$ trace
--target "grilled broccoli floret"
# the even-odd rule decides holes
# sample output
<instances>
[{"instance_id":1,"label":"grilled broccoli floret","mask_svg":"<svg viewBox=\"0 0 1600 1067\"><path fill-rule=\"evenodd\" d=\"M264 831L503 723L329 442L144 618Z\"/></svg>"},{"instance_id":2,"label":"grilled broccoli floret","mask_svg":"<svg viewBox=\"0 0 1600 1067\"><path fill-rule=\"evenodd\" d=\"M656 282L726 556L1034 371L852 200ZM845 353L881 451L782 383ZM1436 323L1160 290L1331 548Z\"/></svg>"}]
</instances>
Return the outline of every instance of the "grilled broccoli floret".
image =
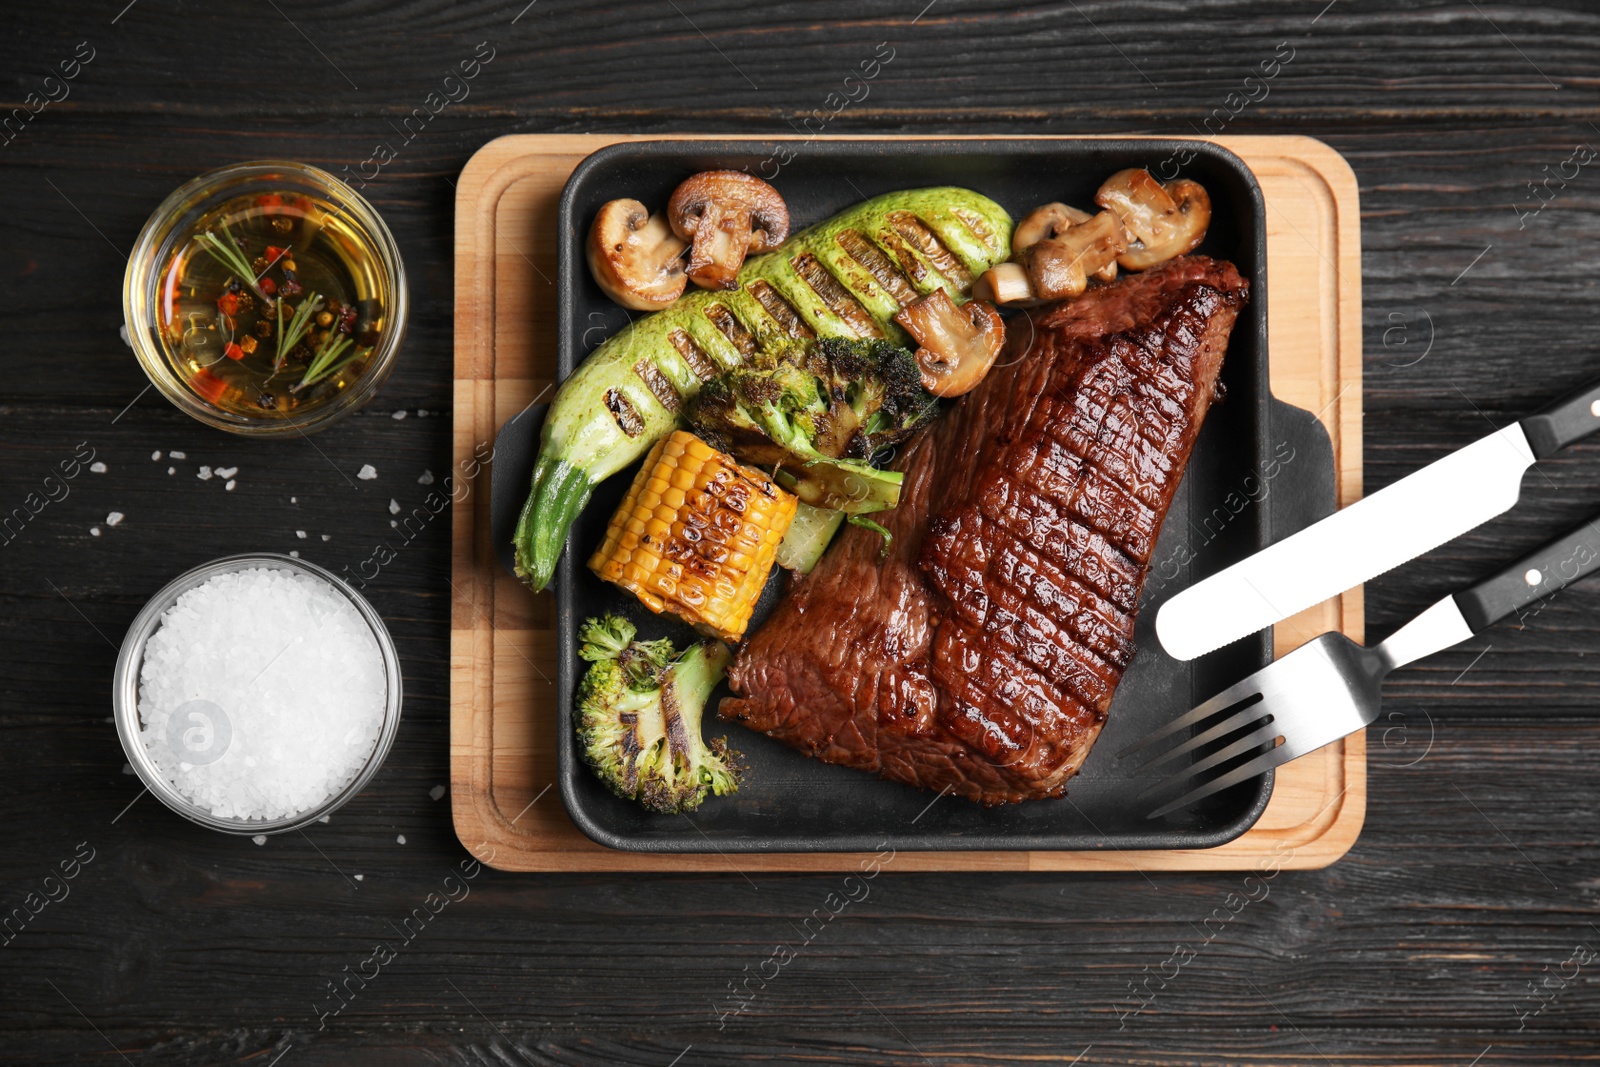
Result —
<instances>
[{"instance_id":1,"label":"grilled broccoli floret","mask_svg":"<svg viewBox=\"0 0 1600 1067\"><path fill-rule=\"evenodd\" d=\"M617 615L588 620L580 631L580 656L592 663L579 686L575 723L581 757L611 791L656 813L678 813L696 810L708 794L724 795L737 790L743 770L739 754L728 749L725 738L703 741L700 726L705 705L732 660L731 651L719 641L703 641L676 655L671 641L635 642L636 627Z\"/></svg>"},{"instance_id":2,"label":"grilled broccoli floret","mask_svg":"<svg viewBox=\"0 0 1600 1067\"><path fill-rule=\"evenodd\" d=\"M690 405L688 419L712 444L755 466L778 468L777 479L808 504L859 515L884 510L897 505L902 475L873 467L872 458L932 418L939 402L923 388L913 354L886 341L823 339L756 353L750 361L707 382Z\"/></svg>"}]
</instances>

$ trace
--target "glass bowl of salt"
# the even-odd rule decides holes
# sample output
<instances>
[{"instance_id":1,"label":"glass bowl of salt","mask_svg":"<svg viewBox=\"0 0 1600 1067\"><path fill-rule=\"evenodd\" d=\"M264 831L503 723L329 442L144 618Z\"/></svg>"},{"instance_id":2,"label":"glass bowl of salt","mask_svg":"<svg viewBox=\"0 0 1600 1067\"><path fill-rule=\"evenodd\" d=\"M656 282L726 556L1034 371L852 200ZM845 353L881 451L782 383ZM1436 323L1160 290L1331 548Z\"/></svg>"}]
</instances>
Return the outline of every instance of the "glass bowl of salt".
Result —
<instances>
[{"instance_id":1,"label":"glass bowl of salt","mask_svg":"<svg viewBox=\"0 0 1600 1067\"><path fill-rule=\"evenodd\" d=\"M179 576L154 596L134 620L119 653L113 692L115 720L129 763L149 791L170 808L200 825L232 834L263 835L297 830L325 818L365 788L386 758L398 729L402 704L402 681L396 649L381 617L362 596L332 572L301 559L271 552L218 558Z\"/></svg>"}]
</instances>

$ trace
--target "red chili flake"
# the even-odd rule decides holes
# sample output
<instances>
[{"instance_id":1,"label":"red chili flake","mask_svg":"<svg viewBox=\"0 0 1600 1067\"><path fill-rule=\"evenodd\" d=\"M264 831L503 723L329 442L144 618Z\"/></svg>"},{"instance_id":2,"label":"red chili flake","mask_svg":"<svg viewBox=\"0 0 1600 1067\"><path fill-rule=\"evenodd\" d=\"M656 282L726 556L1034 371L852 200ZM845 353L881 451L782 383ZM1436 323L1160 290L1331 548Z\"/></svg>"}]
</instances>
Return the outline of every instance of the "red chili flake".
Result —
<instances>
[{"instance_id":1,"label":"red chili flake","mask_svg":"<svg viewBox=\"0 0 1600 1067\"><path fill-rule=\"evenodd\" d=\"M269 264L274 264L288 254L288 250L278 246L269 245L266 249L264 255Z\"/></svg>"},{"instance_id":2,"label":"red chili flake","mask_svg":"<svg viewBox=\"0 0 1600 1067\"><path fill-rule=\"evenodd\" d=\"M284 201L282 196L275 194L264 194L256 197L256 204L261 207L277 207L282 205Z\"/></svg>"},{"instance_id":3,"label":"red chili flake","mask_svg":"<svg viewBox=\"0 0 1600 1067\"><path fill-rule=\"evenodd\" d=\"M228 359L238 360L242 359L246 353L238 343L230 342L224 347L224 354Z\"/></svg>"},{"instance_id":4,"label":"red chili flake","mask_svg":"<svg viewBox=\"0 0 1600 1067\"><path fill-rule=\"evenodd\" d=\"M270 278L261 278L258 284L262 291L270 297L276 293L277 287L276 283Z\"/></svg>"},{"instance_id":5,"label":"red chili flake","mask_svg":"<svg viewBox=\"0 0 1600 1067\"><path fill-rule=\"evenodd\" d=\"M199 395L211 403L218 403L228 388L227 383L214 375L207 369L201 369L190 378L190 383Z\"/></svg>"},{"instance_id":6,"label":"red chili flake","mask_svg":"<svg viewBox=\"0 0 1600 1067\"><path fill-rule=\"evenodd\" d=\"M217 304L220 311L226 315L231 316L237 314L239 307L239 301L237 295L230 293L226 293L218 299Z\"/></svg>"}]
</instances>

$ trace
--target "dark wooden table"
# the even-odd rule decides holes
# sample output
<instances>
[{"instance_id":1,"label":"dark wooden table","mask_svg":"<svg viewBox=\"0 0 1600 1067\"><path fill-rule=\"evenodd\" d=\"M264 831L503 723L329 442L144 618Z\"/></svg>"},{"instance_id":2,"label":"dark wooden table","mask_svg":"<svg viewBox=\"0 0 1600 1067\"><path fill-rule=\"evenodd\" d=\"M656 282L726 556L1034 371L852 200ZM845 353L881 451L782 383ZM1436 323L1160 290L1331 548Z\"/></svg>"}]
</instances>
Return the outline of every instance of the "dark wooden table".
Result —
<instances>
[{"instance_id":1,"label":"dark wooden table","mask_svg":"<svg viewBox=\"0 0 1600 1067\"><path fill-rule=\"evenodd\" d=\"M12 5L1 33L0 218L0 513L21 506L81 447L108 469L82 473L0 546L0 915L44 902L0 949L0 1063L256 1064L1297 1063L1557 1064L1600 1059L1600 759L1592 751L1600 692L1600 587L1565 591L1540 613L1396 674L1388 689L1390 718L1371 729L1370 813L1354 851L1327 871L1282 874L1245 907L1242 876L886 876L721 1028L715 1008L836 885L838 877L481 876L334 1015L330 993L466 856L434 787L446 781L448 528L436 522L366 590L393 630L406 669L406 720L375 784L325 826L258 845L196 829L138 792L107 716L116 643L145 598L179 570L227 552L296 549L333 568L360 561L389 531L388 503L449 466L453 179L475 148L501 133L564 131L784 132L804 122L884 40L895 52L866 99L810 127L835 132L1286 132L1319 136L1346 155L1360 178L1364 225L1366 481L1373 490L1600 372L1600 14L1584 3L1073 3L581 4L566 0L400 4L109 2ZM228 162L275 156L354 174L382 143L396 151L365 188L403 247L415 302L405 357L376 403L315 440L255 444L200 426L158 398L118 335L124 259L149 211L182 180ZM1368 586L1368 632L1376 635L1600 505L1600 444L1587 444L1539 467L1515 513ZM407 141L401 124L435 92L458 97ZM493 57L469 83L445 80L485 42ZM235 492L195 477L198 465L239 467ZM45 881L73 856L90 858L67 883ZM381 478L346 482L366 462Z\"/></svg>"}]
</instances>

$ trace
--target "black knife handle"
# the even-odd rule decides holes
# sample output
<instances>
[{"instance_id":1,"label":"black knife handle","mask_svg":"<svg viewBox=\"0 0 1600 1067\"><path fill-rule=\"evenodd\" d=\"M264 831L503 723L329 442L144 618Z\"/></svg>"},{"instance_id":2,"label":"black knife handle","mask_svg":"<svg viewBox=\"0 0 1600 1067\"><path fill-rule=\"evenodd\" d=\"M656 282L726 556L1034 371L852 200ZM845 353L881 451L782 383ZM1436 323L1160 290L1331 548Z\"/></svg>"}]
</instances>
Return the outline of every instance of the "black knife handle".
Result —
<instances>
[{"instance_id":1,"label":"black knife handle","mask_svg":"<svg viewBox=\"0 0 1600 1067\"><path fill-rule=\"evenodd\" d=\"M1600 568L1600 515L1596 515L1560 537L1546 544L1497 574L1465 591L1454 594L1454 599L1470 629L1476 634L1495 622L1564 588Z\"/></svg>"},{"instance_id":2,"label":"black knife handle","mask_svg":"<svg viewBox=\"0 0 1600 1067\"><path fill-rule=\"evenodd\" d=\"M1543 459L1600 429L1600 381L1596 381L1520 421L1535 457Z\"/></svg>"}]
</instances>

